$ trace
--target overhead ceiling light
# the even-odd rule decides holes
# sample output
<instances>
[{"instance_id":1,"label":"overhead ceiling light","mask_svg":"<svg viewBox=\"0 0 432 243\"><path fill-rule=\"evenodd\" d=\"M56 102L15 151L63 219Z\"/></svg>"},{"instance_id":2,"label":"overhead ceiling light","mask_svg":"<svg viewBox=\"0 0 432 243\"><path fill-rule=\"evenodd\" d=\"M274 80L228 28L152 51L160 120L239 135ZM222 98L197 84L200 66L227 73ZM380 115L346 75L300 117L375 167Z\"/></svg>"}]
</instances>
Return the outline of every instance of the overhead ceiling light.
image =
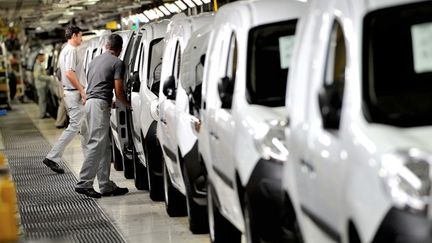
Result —
<instances>
[{"instance_id":1,"label":"overhead ceiling light","mask_svg":"<svg viewBox=\"0 0 432 243\"><path fill-rule=\"evenodd\" d=\"M59 24L66 24L70 21L66 19L65 19L61 19L56 22Z\"/></svg>"},{"instance_id":2,"label":"overhead ceiling light","mask_svg":"<svg viewBox=\"0 0 432 243\"><path fill-rule=\"evenodd\" d=\"M147 12L149 11L144 11L143 13L149 20L153 20L152 16Z\"/></svg>"},{"instance_id":3,"label":"overhead ceiling light","mask_svg":"<svg viewBox=\"0 0 432 243\"><path fill-rule=\"evenodd\" d=\"M210 0L201 0L205 3L210 3L212 1Z\"/></svg>"},{"instance_id":4,"label":"overhead ceiling light","mask_svg":"<svg viewBox=\"0 0 432 243\"><path fill-rule=\"evenodd\" d=\"M199 6L203 4L203 2L199 0L193 0L194 3Z\"/></svg>"},{"instance_id":5,"label":"overhead ceiling light","mask_svg":"<svg viewBox=\"0 0 432 243\"><path fill-rule=\"evenodd\" d=\"M151 10L147 10L143 13L149 20L153 20L159 18L159 17L156 13L155 11Z\"/></svg>"},{"instance_id":6,"label":"overhead ceiling light","mask_svg":"<svg viewBox=\"0 0 432 243\"><path fill-rule=\"evenodd\" d=\"M182 0L191 8L195 7L195 4L190 0Z\"/></svg>"},{"instance_id":7,"label":"overhead ceiling light","mask_svg":"<svg viewBox=\"0 0 432 243\"><path fill-rule=\"evenodd\" d=\"M171 12L164 6L159 6L158 8L166 15L169 16L167 15L171 15Z\"/></svg>"},{"instance_id":8,"label":"overhead ceiling light","mask_svg":"<svg viewBox=\"0 0 432 243\"><path fill-rule=\"evenodd\" d=\"M99 0L87 0L89 1L82 3L85 5L92 5L96 4Z\"/></svg>"},{"instance_id":9,"label":"overhead ceiling light","mask_svg":"<svg viewBox=\"0 0 432 243\"><path fill-rule=\"evenodd\" d=\"M74 12L72 11L66 11L62 14L64 15L73 16L74 14Z\"/></svg>"},{"instance_id":10,"label":"overhead ceiling light","mask_svg":"<svg viewBox=\"0 0 432 243\"><path fill-rule=\"evenodd\" d=\"M162 14L162 10L161 12L158 8L154 8L153 11L155 11L159 18L160 17L164 17L165 16L163 12Z\"/></svg>"},{"instance_id":11,"label":"overhead ceiling light","mask_svg":"<svg viewBox=\"0 0 432 243\"><path fill-rule=\"evenodd\" d=\"M142 13L140 13L139 15L138 13L138 18L140 22L145 23L146 23L150 22L148 18Z\"/></svg>"},{"instance_id":12,"label":"overhead ceiling light","mask_svg":"<svg viewBox=\"0 0 432 243\"><path fill-rule=\"evenodd\" d=\"M85 8L82 6L73 6L69 8L72 10L82 10Z\"/></svg>"},{"instance_id":13,"label":"overhead ceiling light","mask_svg":"<svg viewBox=\"0 0 432 243\"><path fill-rule=\"evenodd\" d=\"M167 9L172 13L178 13L182 11L177 6L177 5L170 3L166 3L164 4Z\"/></svg>"},{"instance_id":14,"label":"overhead ceiling light","mask_svg":"<svg viewBox=\"0 0 432 243\"><path fill-rule=\"evenodd\" d=\"M53 6L55 8L65 8L69 7L69 3L66 3L61 2L57 3L54 3Z\"/></svg>"},{"instance_id":15,"label":"overhead ceiling light","mask_svg":"<svg viewBox=\"0 0 432 243\"><path fill-rule=\"evenodd\" d=\"M180 0L179 0L174 3L182 10L186 10L187 8L187 6Z\"/></svg>"}]
</instances>

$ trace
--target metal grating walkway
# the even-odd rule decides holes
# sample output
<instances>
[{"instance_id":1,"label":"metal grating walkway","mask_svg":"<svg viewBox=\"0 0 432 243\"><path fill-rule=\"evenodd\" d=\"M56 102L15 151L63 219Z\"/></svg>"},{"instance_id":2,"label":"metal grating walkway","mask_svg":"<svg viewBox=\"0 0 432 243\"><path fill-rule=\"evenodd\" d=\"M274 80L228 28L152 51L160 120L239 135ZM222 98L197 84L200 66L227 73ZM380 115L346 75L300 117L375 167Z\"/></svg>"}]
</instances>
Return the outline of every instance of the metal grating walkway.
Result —
<instances>
[{"instance_id":1,"label":"metal grating walkway","mask_svg":"<svg viewBox=\"0 0 432 243\"><path fill-rule=\"evenodd\" d=\"M13 179L16 185L21 225L23 236L21 237L23 241L39 241L50 240L72 242L126 242L110 220L93 199L87 197L74 192L74 186L77 180L63 161L59 164L65 169L65 174L57 174L48 169L42 162L51 147L43 137L26 114L21 110L17 109L0 118L0 129L4 142L4 153L8 159Z\"/></svg>"}]
</instances>

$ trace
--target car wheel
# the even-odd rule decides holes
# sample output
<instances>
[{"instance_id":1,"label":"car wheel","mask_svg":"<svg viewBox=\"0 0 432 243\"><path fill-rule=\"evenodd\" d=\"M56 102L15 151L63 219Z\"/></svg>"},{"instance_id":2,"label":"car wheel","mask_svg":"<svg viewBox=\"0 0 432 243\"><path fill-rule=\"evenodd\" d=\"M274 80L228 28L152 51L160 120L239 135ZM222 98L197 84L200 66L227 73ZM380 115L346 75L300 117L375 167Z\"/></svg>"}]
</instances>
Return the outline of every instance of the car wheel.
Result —
<instances>
[{"instance_id":1,"label":"car wheel","mask_svg":"<svg viewBox=\"0 0 432 243\"><path fill-rule=\"evenodd\" d=\"M134 149L132 144L132 148L125 146L124 151L123 161L123 165L124 177L127 179L134 179L134 164L135 159L133 156L134 152L133 151Z\"/></svg>"},{"instance_id":2,"label":"car wheel","mask_svg":"<svg viewBox=\"0 0 432 243\"><path fill-rule=\"evenodd\" d=\"M224 243L228 242L237 243L241 242L241 233L226 219L224 217L219 211L218 207L216 206L214 197L215 193L212 188L210 181L208 183L207 197L208 207L209 230L210 238L212 243Z\"/></svg>"},{"instance_id":3,"label":"car wheel","mask_svg":"<svg viewBox=\"0 0 432 243\"><path fill-rule=\"evenodd\" d=\"M186 216L187 213L186 208L186 201L184 195L182 194L172 185L169 174L166 167L165 163L163 163L163 178L164 184L163 182L164 187L165 205L167 214L171 217L184 216Z\"/></svg>"},{"instance_id":4,"label":"car wheel","mask_svg":"<svg viewBox=\"0 0 432 243\"><path fill-rule=\"evenodd\" d=\"M249 243L253 243L260 242L259 240L259 236L257 235L257 231L254 230L254 224L253 226L254 221L250 203L247 193L245 193L244 198L244 207L243 205L244 211L245 231L246 238L246 242Z\"/></svg>"},{"instance_id":5,"label":"car wheel","mask_svg":"<svg viewBox=\"0 0 432 243\"><path fill-rule=\"evenodd\" d=\"M149 194L150 198L154 201L163 201L164 199L163 183L162 160L162 152L160 147L158 144L156 139L151 139L150 137L149 141L146 141L143 143L145 156L147 164L147 174L148 180Z\"/></svg>"},{"instance_id":6,"label":"car wheel","mask_svg":"<svg viewBox=\"0 0 432 243\"><path fill-rule=\"evenodd\" d=\"M121 153L117 147L114 141L114 139L111 135L112 153L113 163L114 169L118 171L122 171L123 169L123 161Z\"/></svg>"},{"instance_id":7,"label":"car wheel","mask_svg":"<svg viewBox=\"0 0 432 243\"><path fill-rule=\"evenodd\" d=\"M303 243L303 239L297 218L294 209L288 196L286 194L284 201L284 205L282 215L282 240L283 242L292 243Z\"/></svg>"},{"instance_id":8,"label":"car wheel","mask_svg":"<svg viewBox=\"0 0 432 243\"><path fill-rule=\"evenodd\" d=\"M207 209L206 205L200 205L194 201L192 190L192 184L190 181L187 170L185 164L183 164L183 169L184 181L186 189L186 203L188 216L189 226L190 231L195 234L201 234L208 233L209 230L208 225Z\"/></svg>"},{"instance_id":9,"label":"car wheel","mask_svg":"<svg viewBox=\"0 0 432 243\"><path fill-rule=\"evenodd\" d=\"M137 155L135 147L134 147L133 151L134 161L134 179L135 187L139 190L145 190L149 189L148 176L147 168L143 165Z\"/></svg>"}]
</instances>

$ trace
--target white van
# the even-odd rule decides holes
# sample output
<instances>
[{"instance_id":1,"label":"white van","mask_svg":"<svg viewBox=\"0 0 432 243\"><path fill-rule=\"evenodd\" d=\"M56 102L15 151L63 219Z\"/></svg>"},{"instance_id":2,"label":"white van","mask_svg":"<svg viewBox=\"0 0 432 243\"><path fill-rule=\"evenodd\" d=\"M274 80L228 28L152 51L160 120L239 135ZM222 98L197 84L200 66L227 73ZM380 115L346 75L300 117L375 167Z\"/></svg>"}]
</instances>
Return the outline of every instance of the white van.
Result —
<instances>
[{"instance_id":1,"label":"white van","mask_svg":"<svg viewBox=\"0 0 432 243\"><path fill-rule=\"evenodd\" d=\"M284 143L285 116L284 112L286 81L295 35L297 20L303 13L306 3L300 1L282 0L261 0L256 1L240 1L225 5L217 12L205 61L201 117L202 125L199 137L199 149L203 157L208 173L208 213L211 242L239 242L242 232L249 242L269 241L278 241L280 236L280 215L282 203L282 193L281 186L282 166L288 153Z\"/></svg>"},{"instance_id":2,"label":"white van","mask_svg":"<svg viewBox=\"0 0 432 243\"><path fill-rule=\"evenodd\" d=\"M178 215L184 211L185 201L189 219L189 227L192 233L208 233L208 228L206 194L206 175L205 168L200 159L194 122L198 121L198 118L189 105L197 105L201 94L200 84L202 83L203 67L202 57L206 52L208 45L208 37L212 26L213 16L212 12L193 17L179 16L173 19L167 39L168 45L166 54L175 53L175 57L170 60L177 63L176 71L168 69L174 65L170 63L163 63L162 86L160 97L165 97L161 99L160 112L161 119L158 128L158 136L165 155L164 159L166 167L165 179L166 189L166 199L167 211L170 216ZM196 102L191 99L195 95Z\"/></svg>"},{"instance_id":3,"label":"white van","mask_svg":"<svg viewBox=\"0 0 432 243\"><path fill-rule=\"evenodd\" d=\"M432 242L431 203L432 121L432 48L432 2L413 0L335 0L329 1L313 0L305 17L299 25L300 34L294 53L287 92L287 112L290 122L287 139L290 152L284 171L284 182L287 214L285 230L298 233L298 226L305 242L412 242L421 243Z\"/></svg>"},{"instance_id":4,"label":"white van","mask_svg":"<svg viewBox=\"0 0 432 243\"><path fill-rule=\"evenodd\" d=\"M135 163L135 180L142 181L147 180L147 186L151 200L163 200L162 163L162 153L160 147L156 141L156 128L157 118L155 114L156 106L158 101L160 74L160 69L164 45L163 40L169 20L162 20L162 21L151 23L144 26L140 30L142 37L136 55L135 60L130 76L133 80L129 80L128 91L130 98L132 107L129 122L129 127L131 131L133 141L139 163Z\"/></svg>"},{"instance_id":5,"label":"white van","mask_svg":"<svg viewBox=\"0 0 432 243\"><path fill-rule=\"evenodd\" d=\"M194 31L211 24L213 20L213 13L203 13L199 15L189 17L184 14L179 14L171 18L165 38L165 48L161 76L161 85L159 95L159 121L157 127L157 133L160 145L162 149L164 157L164 181L165 201L167 213L171 216L178 216L186 213L186 202L185 198L186 192L185 184L183 176L183 170L185 162L184 158L191 150L197 138L192 131L190 117L184 121L180 114L187 111L189 102L186 92L179 83L184 62L183 58L188 42ZM206 232L205 203L200 207L193 207L194 212L189 214L196 217L189 217L190 229L195 233ZM186 122L186 127L180 123Z\"/></svg>"},{"instance_id":6,"label":"white van","mask_svg":"<svg viewBox=\"0 0 432 243\"><path fill-rule=\"evenodd\" d=\"M205 62L205 56L208 47L210 32L213 26L210 23L194 32L189 40L182 57L179 81L176 97L177 117L176 129L179 158L181 164L185 188L186 203L189 220L189 228L194 233L208 233L207 200L207 172L203 161L199 152L198 143L198 136L200 124L201 99L202 91L203 70Z\"/></svg>"}]
</instances>

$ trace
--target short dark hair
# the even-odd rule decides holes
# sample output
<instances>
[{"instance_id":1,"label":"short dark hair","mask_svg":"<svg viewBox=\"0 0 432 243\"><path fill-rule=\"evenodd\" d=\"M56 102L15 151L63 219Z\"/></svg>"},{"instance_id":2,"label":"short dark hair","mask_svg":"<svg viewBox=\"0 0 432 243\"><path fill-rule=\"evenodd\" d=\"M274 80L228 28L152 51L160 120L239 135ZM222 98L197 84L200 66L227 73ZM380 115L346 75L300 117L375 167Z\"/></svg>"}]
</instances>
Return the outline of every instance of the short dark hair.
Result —
<instances>
[{"instance_id":1,"label":"short dark hair","mask_svg":"<svg viewBox=\"0 0 432 243\"><path fill-rule=\"evenodd\" d=\"M68 26L65 30L65 37L67 40L72 39L70 38L74 35L72 34L77 34L83 31L78 27L76 26Z\"/></svg>"},{"instance_id":2,"label":"short dark hair","mask_svg":"<svg viewBox=\"0 0 432 243\"><path fill-rule=\"evenodd\" d=\"M120 50L121 50L123 45L123 41L120 35L116 34L111 34L109 37L106 45L107 49L115 51Z\"/></svg>"}]
</instances>

